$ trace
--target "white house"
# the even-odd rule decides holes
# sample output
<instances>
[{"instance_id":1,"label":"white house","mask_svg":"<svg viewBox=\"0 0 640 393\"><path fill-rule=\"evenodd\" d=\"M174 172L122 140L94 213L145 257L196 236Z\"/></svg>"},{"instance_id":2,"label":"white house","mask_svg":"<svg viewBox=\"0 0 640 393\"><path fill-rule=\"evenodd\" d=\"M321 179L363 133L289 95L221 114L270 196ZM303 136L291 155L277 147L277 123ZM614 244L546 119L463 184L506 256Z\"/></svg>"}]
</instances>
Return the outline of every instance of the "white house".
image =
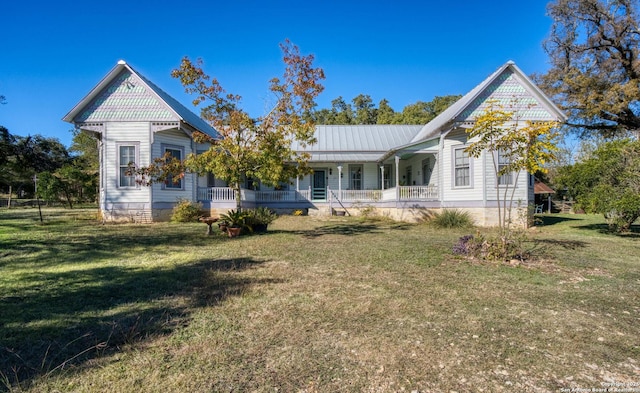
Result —
<instances>
[{"instance_id":1,"label":"white house","mask_svg":"<svg viewBox=\"0 0 640 393\"><path fill-rule=\"evenodd\" d=\"M92 133L98 141L100 159L99 206L104 220L127 220L143 222L166 219L177 199L182 198L192 200L196 199L198 180L194 174L188 174L180 181L167 184L155 184L150 187L137 184L134 176L127 176L129 162L139 166L148 166L154 158L161 157L167 152L181 160L198 149L190 137L194 131L200 131L216 137L216 132L210 125L167 94L123 61L119 62L63 119L74 124L76 128Z\"/></svg>"},{"instance_id":2,"label":"white house","mask_svg":"<svg viewBox=\"0 0 640 393\"><path fill-rule=\"evenodd\" d=\"M355 215L362 207L371 208L396 219L412 220L420 217L430 210L453 208L469 211L480 226L497 224L497 204L496 191L505 186L515 187L515 200L526 206L534 201L533 177L527 173L509 175L496 179L493 168L491 152L485 152L478 158L469 157L463 150L468 144L466 129L474 125L474 119L486 109L489 100L508 105L515 103L519 121L565 121L566 117L550 100L513 62L507 62L454 104L426 125L386 125L316 126L316 144L302 149L311 153L312 174L283 185L277 189L262 187L242 190L243 205L247 207L262 206L285 210L306 209L311 214L328 214L342 210ZM207 147L194 145L190 137L193 131L198 130L217 137L215 130L125 63L120 63L80 102L63 118L82 130L93 132L99 140L101 155L100 208L105 219L164 220L178 198L198 200L213 214L235 207L234 192L212 175L198 177L188 174L178 186L155 185L151 187L138 186L133 178L126 176L124 168L130 160L143 167L166 152L181 158L191 152L197 152Z\"/></svg>"}]
</instances>

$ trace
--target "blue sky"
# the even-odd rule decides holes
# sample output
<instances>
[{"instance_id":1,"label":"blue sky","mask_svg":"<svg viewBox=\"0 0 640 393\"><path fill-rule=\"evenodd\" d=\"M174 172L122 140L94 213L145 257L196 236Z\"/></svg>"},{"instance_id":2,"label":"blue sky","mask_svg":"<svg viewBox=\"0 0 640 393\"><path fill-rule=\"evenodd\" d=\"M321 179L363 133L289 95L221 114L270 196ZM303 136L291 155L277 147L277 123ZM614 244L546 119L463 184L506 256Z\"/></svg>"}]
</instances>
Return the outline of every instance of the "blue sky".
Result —
<instances>
[{"instance_id":1,"label":"blue sky","mask_svg":"<svg viewBox=\"0 0 640 393\"><path fill-rule=\"evenodd\" d=\"M551 21L546 15L546 1L473 1L469 0L449 1L276 1L110 1L4 1L0 7L3 23L0 32L0 94L6 97L6 105L0 105L0 124L16 135L40 134L57 139L70 146L72 125L61 120L102 78L122 58L164 90L190 108L190 98L170 73L184 56L203 58L205 71L218 78L226 91L243 96L243 106L254 116L262 115L269 99L268 80L283 73L279 43L287 38L299 46L303 54L313 53L326 74L325 91L318 100L319 108L328 108L335 97L342 96L347 102L359 94L369 94L376 104L385 97L396 111L419 100L430 101L436 96L466 93L509 59L513 60L526 74L543 73L548 69L547 57L542 48L542 42L549 32Z\"/></svg>"}]
</instances>

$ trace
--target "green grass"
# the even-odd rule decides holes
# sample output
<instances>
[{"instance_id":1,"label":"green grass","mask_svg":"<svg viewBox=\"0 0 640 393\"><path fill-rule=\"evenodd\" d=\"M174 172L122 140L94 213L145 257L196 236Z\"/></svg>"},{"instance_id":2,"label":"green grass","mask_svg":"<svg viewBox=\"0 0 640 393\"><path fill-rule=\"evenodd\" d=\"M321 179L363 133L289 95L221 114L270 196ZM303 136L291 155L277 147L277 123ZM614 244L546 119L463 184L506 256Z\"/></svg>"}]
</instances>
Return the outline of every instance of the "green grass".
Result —
<instances>
[{"instance_id":1,"label":"green grass","mask_svg":"<svg viewBox=\"0 0 640 393\"><path fill-rule=\"evenodd\" d=\"M532 232L535 260L516 267L473 262L450 255L459 237L474 231L469 229L436 229L431 226L345 218L281 217L270 226L267 234L229 239L222 236L206 236L205 224L102 225L91 219L91 211L45 210L45 224L39 224L36 209L0 210L0 370L11 390L33 392L56 391L92 392L103 391L173 392L196 391L293 391L350 392L373 391L556 391L570 387L595 388L608 381L637 382L640 378L640 249L634 232L623 237L602 233L604 221L596 216L568 215L543 216L545 223Z\"/></svg>"}]
</instances>

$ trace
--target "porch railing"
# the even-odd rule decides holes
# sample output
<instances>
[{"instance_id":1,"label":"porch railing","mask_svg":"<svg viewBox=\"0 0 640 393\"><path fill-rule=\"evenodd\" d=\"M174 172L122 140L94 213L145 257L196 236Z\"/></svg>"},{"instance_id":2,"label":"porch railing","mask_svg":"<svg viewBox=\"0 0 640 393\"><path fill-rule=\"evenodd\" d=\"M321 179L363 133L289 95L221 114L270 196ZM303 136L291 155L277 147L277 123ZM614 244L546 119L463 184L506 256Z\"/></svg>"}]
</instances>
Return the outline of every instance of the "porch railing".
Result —
<instances>
[{"instance_id":1,"label":"porch railing","mask_svg":"<svg viewBox=\"0 0 640 393\"><path fill-rule=\"evenodd\" d=\"M437 186L431 185L425 186L400 186L399 193L399 200L436 200L439 198Z\"/></svg>"},{"instance_id":2,"label":"porch railing","mask_svg":"<svg viewBox=\"0 0 640 393\"><path fill-rule=\"evenodd\" d=\"M343 190L339 191L337 190L333 190L336 194L338 199L344 202L367 201L378 201L382 199L382 190Z\"/></svg>"},{"instance_id":3,"label":"porch railing","mask_svg":"<svg viewBox=\"0 0 640 393\"><path fill-rule=\"evenodd\" d=\"M203 201L235 201L235 193L233 189L228 187L199 187L197 195L198 195L198 200Z\"/></svg>"},{"instance_id":4,"label":"porch railing","mask_svg":"<svg viewBox=\"0 0 640 393\"><path fill-rule=\"evenodd\" d=\"M390 201L398 199L403 201L410 200L422 201L427 200L439 200L438 186L433 185L427 186L401 186L397 189L393 188L382 190L332 190L340 201L345 202L367 202ZM312 197L312 189L300 190L264 191L256 191L243 189L241 192L241 197L243 201L270 203L279 202L289 202L310 201ZM200 187L198 190L198 199L202 201L235 201L235 193L233 189L226 187Z\"/></svg>"},{"instance_id":5,"label":"porch railing","mask_svg":"<svg viewBox=\"0 0 640 393\"><path fill-rule=\"evenodd\" d=\"M258 191L243 189L241 191L241 198L243 201L270 202L285 202L306 201L310 200L311 190L302 190L298 191L294 190L278 191ZM232 188L226 187L199 187L197 195L199 201L217 201L222 202L227 201L235 201L235 192Z\"/></svg>"}]
</instances>

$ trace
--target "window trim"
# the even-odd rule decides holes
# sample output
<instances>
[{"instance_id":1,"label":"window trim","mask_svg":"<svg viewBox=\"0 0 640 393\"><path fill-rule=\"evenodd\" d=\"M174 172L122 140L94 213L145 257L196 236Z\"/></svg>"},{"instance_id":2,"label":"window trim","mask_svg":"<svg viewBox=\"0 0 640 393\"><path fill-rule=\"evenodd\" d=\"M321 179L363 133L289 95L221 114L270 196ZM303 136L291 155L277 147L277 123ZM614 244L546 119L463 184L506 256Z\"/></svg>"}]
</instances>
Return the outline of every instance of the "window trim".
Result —
<instances>
[{"instance_id":1,"label":"window trim","mask_svg":"<svg viewBox=\"0 0 640 393\"><path fill-rule=\"evenodd\" d=\"M459 169L456 165L456 151L461 150L463 151L469 146L465 145L456 145L451 147L451 172L452 170L451 187L453 189L470 189L474 188L474 172L473 157L468 153L466 153L468 158L469 184L465 185L456 185L456 170Z\"/></svg>"},{"instance_id":2,"label":"window trim","mask_svg":"<svg viewBox=\"0 0 640 393\"><path fill-rule=\"evenodd\" d=\"M162 185L162 189L170 191L185 191L185 179L184 177L179 180L178 186L174 186L169 176L166 183L165 181ZM163 157L167 152L167 150L175 150L180 152L180 160L184 160L185 147L181 146L169 144L161 144L161 152Z\"/></svg>"},{"instance_id":3,"label":"window trim","mask_svg":"<svg viewBox=\"0 0 640 393\"><path fill-rule=\"evenodd\" d=\"M134 184L132 185L122 185L123 175L122 177L122 170L124 167L128 167L129 163L123 164L120 162L121 158L121 147L134 147L134 167L139 167L140 159L140 142L116 142L116 152L117 172L116 187L119 189L139 189L140 185L136 181L136 176L123 176L127 178L133 178Z\"/></svg>"},{"instance_id":4,"label":"window trim","mask_svg":"<svg viewBox=\"0 0 640 393\"><path fill-rule=\"evenodd\" d=\"M516 186L515 180L516 176L514 170L501 176L496 175L495 182L495 188L507 188ZM501 167L500 158L500 152L499 150L493 151L494 157L495 162L499 172ZM506 176L510 179L509 183L505 184L501 183L501 178ZM509 165L507 164L502 164L502 166Z\"/></svg>"}]
</instances>

